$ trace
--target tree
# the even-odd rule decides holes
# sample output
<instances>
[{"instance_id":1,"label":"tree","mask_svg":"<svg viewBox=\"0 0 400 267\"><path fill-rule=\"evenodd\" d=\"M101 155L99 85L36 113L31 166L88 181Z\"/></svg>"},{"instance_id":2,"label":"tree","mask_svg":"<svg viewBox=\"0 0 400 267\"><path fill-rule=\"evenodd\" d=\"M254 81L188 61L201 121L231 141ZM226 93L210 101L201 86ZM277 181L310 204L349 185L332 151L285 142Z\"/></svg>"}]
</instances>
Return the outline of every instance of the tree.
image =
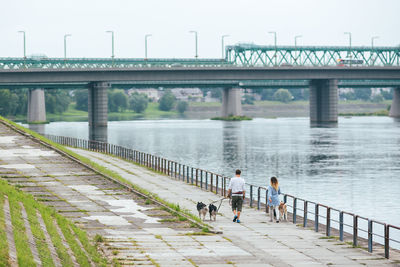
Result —
<instances>
[{"instance_id":1,"label":"tree","mask_svg":"<svg viewBox=\"0 0 400 267\"><path fill-rule=\"evenodd\" d=\"M175 103L175 97L170 90L166 91L164 95L160 98L159 103L159 109L163 111L169 111L174 107Z\"/></svg>"},{"instance_id":2,"label":"tree","mask_svg":"<svg viewBox=\"0 0 400 267\"><path fill-rule=\"evenodd\" d=\"M370 100L371 96L371 88L360 88L358 89L352 89L354 90L354 94L356 99L366 100Z\"/></svg>"},{"instance_id":3,"label":"tree","mask_svg":"<svg viewBox=\"0 0 400 267\"><path fill-rule=\"evenodd\" d=\"M371 100L376 103L383 102L384 100L384 96L383 98L382 94L377 94L373 96Z\"/></svg>"},{"instance_id":4,"label":"tree","mask_svg":"<svg viewBox=\"0 0 400 267\"><path fill-rule=\"evenodd\" d=\"M273 96L276 90L277 89L263 89L261 92L261 100L272 100L274 99Z\"/></svg>"},{"instance_id":5,"label":"tree","mask_svg":"<svg viewBox=\"0 0 400 267\"><path fill-rule=\"evenodd\" d=\"M148 105L148 99L146 95L144 94L140 94L136 92L130 96L129 103L129 108L137 113L143 113L146 109Z\"/></svg>"},{"instance_id":6,"label":"tree","mask_svg":"<svg viewBox=\"0 0 400 267\"><path fill-rule=\"evenodd\" d=\"M128 106L128 98L126 94L125 94L123 90L110 90L112 91L108 91L108 108L110 112L123 112Z\"/></svg>"},{"instance_id":7,"label":"tree","mask_svg":"<svg viewBox=\"0 0 400 267\"><path fill-rule=\"evenodd\" d=\"M71 101L71 98L68 91L61 89L52 89L50 90L45 90L45 97L46 111L50 113L56 113L60 114L68 109L68 107Z\"/></svg>"},{"instance_id":8,"label":"tree","mask_svg":"<svg viewBox=\"0 0 400 267\"><path fill-rule=\"evenodd\" d=\"M282 102L287 103L293 99L293 97L290 92L286 89L278 89L274 94L273 96L274 100Z\"/></svg>"},{"instance_id":9,"label":"tree","mask_svg":"<svg viewBox=\"0 0 400 267\"><path fill-rule=\"evenodd\" d=\"M177 105L177 108L178 112L182 114L187 110L188 106L188 102L184 101L179 101Z\"/></svg>"},{"instance_id":10,"label":"tree","mask_svg":"<svg viewBox=\"0 0 400 267\"><path fill-rule=\"evenodd\" d=\"M244 100L242 100L242 104L254 105L254 97L251 95L246 94L245 96L244 94Z\"/></svg>"},{"instance_id":11,"label":"tree","mask_svg":"<svg viewBox=\"0 0 400 267\"><path fill-rule=\"evenodd\" d=\"M1 91L0 89L0 115L1 115L5 116L10 114L10 110L11 96L10 90L6 89L2 89Z\"/></svg>"},{"instance_id":12,"label":"tree","mask_svg":"<svg viewBox=\"0 0 400 267\"><path fill-rule=\"evenodd\" d=\"M393 96L393 88L391 88L389 92L384 90L381 91L381 94L385 100L392 100Z\"/></svg>"},{"instance_id":13,"label":"tree","mask_svg":"<svg viewBox=\"0 0 400 267\"><path fill-rule=\"evenodd\" d=\"M74 93L74 99L76 103L76 109L79 110L84 111L88 111L88 90L86 89L82 89L84 90L75 90Z\"/></svg>"}]
</instances>

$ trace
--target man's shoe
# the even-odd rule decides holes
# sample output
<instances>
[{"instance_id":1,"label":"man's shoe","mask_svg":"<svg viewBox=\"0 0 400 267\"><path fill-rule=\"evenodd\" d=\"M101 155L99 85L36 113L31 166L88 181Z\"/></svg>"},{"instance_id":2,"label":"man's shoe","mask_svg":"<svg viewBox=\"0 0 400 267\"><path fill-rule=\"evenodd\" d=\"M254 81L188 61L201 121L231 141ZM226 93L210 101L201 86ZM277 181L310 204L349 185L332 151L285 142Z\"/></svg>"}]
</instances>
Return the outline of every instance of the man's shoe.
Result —
<instances>
[{"instance_id":1,"label":"man's shoe","mask_svg":"<svg viewBox=\"0 0 400 267\"><path fill-rule=\"evenodd\" d=\"M237 215L235 215L233 219L233 222L236 222L237 218Z\"/></svg>"},{"instance_id":2,"label":"man's shoe","mask_svg":"<svg viewBox=\"0 0 400 267\"><path fill-rule=\"evenodd\" d=\"M240 223L240 220L238 218L236 222L239 223Z\"/></svg>"},{"instance_id":3,"label":"man's shoe","mask_svg":"<svg viewBox=\"0 0 400 267\"><path fill-rule=\"evenodd\" d=\"M276 223L279 223L279 220L277 220Z\"/></svg>"}]
</instances>

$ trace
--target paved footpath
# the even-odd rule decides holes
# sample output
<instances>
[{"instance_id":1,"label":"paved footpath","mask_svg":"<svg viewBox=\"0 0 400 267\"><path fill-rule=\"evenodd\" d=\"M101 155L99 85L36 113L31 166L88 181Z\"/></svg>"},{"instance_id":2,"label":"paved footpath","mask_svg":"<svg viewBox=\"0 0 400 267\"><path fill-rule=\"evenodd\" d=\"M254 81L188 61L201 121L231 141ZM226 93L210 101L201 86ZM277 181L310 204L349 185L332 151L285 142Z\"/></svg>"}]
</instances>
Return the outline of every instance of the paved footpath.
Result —
<instances>
[{"instance_id":1,"label":"paved footpath","mask_svg":"<svg viewBox=\"0 0 400 267\"><path fill-rule=\"evenodd\" d=\"M316 233L312 230L299 227L290 222L276 223L269 222L269 217L264 213L252 208L244 208L240 224L232 222L232 213L226 200L222 206L216 222L206 221L216 229L224 232L221 236L232 243L230 248L225 247L226 244L215 245L213 252L210 251L208 245L198 254L198 258L210 259L209 264L197 264L201 266L217 266L222 262L215 262L220 258L225 258L227 262L239 266L325 266L329 265L350 266L400 266L399 261L390 261L385 259L379 254L375 253L371 254L362 249L350 247L346 244L332 239L325 239L321 233ZM117 158L79 149L71 149L78 153L107 168L116 172L129 181L149 191L157 194L162 198L173 203L177 203L182 207L196 214L196 203L200 201L207 203L218 200L219 196L180 181L174 180L166 176L154 173L146 169Z\"/></svg>"},{"instance_id":2,"label":"paved footpath","mask_svg":"<svg viewBox=\"0 0 400 267\"><path fill-rule=\"evenodd\" d=\"M0 173L2 178L33 195L44 204L49 205L87 231L92 238L99 233L106 241L99 245L109 259L118 260L121 265L140 266L220 266L225 265L238 266L320 266L332 265L351 266L396 266L395 262L387 260L376 254L370 254L360 249L350 248L346 245L333 240L321 239L322 235L309 230L299 228L291 223L269 223L265 214L254 209L245 208L241 224L233 223L229 205L225 201L216 222L207 222L214 227L223 231L223 234L202 236L196 234L199 230L186 221L170 221L172 216L158 206L110 181L84 166L25 136L19 134L0 123ZM76 149L71 149L116 172L132 182L170 202L176 203L196 214L195 202L200 201L208 203L219 198L214 194L152 172L146 169L113 157Z\"/></svg>"}]
</instances>

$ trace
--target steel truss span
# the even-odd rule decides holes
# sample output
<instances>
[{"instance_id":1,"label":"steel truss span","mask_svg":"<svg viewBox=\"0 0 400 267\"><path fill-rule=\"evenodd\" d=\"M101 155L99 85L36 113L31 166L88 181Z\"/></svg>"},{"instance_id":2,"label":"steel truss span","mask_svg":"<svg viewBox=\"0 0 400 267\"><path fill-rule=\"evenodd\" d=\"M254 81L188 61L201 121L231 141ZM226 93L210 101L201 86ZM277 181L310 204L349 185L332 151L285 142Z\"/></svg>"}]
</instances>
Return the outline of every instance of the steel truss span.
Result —
<instances>
[{"instance_id":1,"label":"steel truss span","mask_svg":"<svg viewBox=\"0 0 400 267\"><path fill-rule=\"evenodd\" d=\"M29 69L86 69L131 68L145 68L158 67L169 68L202 67L220 67L233 66L244 67L248 66L253 67L275 67L310 66L314 67L335 66L357 67L360 66L366 67L371 66L400 66L400 46L396 47L345 47L301 46L263 46L252 44L237 44L239 45L226 46L226 59L170 59L166 58L152 59L118 58L113 59L109 58L49 58L45 56L33 56L25 58L0 58L0 69L6 70Z\"/></svg>"},{"instance_id":2,"label":"steel truss span","mask_svg":"<svg viewBox=\"0 0 400 267\"><path fill-rule=\"evenodd\" d=\"M349 66L400 66L400 46L396 47L351 47L347 46L343 47L335 46L328 47L322 46L263 46L252 44L240 44L226 47L226 60L234 65L249 66L312 66L316 67L321 66L336 66L340 65Z\"/></svg>"}]
</instances>

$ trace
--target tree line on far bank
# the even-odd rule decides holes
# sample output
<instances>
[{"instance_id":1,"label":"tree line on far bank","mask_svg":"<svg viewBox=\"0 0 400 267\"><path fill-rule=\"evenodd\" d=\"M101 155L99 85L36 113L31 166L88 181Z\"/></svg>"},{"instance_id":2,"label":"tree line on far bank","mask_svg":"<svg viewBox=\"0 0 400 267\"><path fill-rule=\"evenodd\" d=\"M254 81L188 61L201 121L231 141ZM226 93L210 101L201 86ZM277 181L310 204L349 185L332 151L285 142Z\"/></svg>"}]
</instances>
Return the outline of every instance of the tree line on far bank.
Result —
<instances>
[{"instance_id":1,"label":"tree line on far bank","mask_svg":"<svg viewBox=\"0 0 400 267\"><path fill-rule=\"evenodd\" d=\"M45 91L46 113L60 114L66 111L71 103L75 101L77 110L88 111L88 89L77 90L49 89ZM147 108L150 100L145 94L133 93L129 95L123 90L118 89L108 90L108 108L109 112L124 112L127 110L131 110L137 113L143 113ZM0 115L5 116L27 115L28 89L0 89ZM297 100L308 100L309 96L309 89L265 89L257 91L260 100L279 101L285 103ZM356 89L340 94L340 99L345 100L362 100L376 102L392 99L393 91L384 91L371 97L372 89L367 89ZM188 102L182 101L178 101L170 91L166 90L164 94L159 101L158 109L164 111L170 111L175 109L180 113L184 113L188 107ZM222 97L222 89L216 88L201 88L204 96L208 94L221 101ZM242 100L242 104L254 104L255 99L254 94L245 94Z\"/></svg>"}]
</instances>

